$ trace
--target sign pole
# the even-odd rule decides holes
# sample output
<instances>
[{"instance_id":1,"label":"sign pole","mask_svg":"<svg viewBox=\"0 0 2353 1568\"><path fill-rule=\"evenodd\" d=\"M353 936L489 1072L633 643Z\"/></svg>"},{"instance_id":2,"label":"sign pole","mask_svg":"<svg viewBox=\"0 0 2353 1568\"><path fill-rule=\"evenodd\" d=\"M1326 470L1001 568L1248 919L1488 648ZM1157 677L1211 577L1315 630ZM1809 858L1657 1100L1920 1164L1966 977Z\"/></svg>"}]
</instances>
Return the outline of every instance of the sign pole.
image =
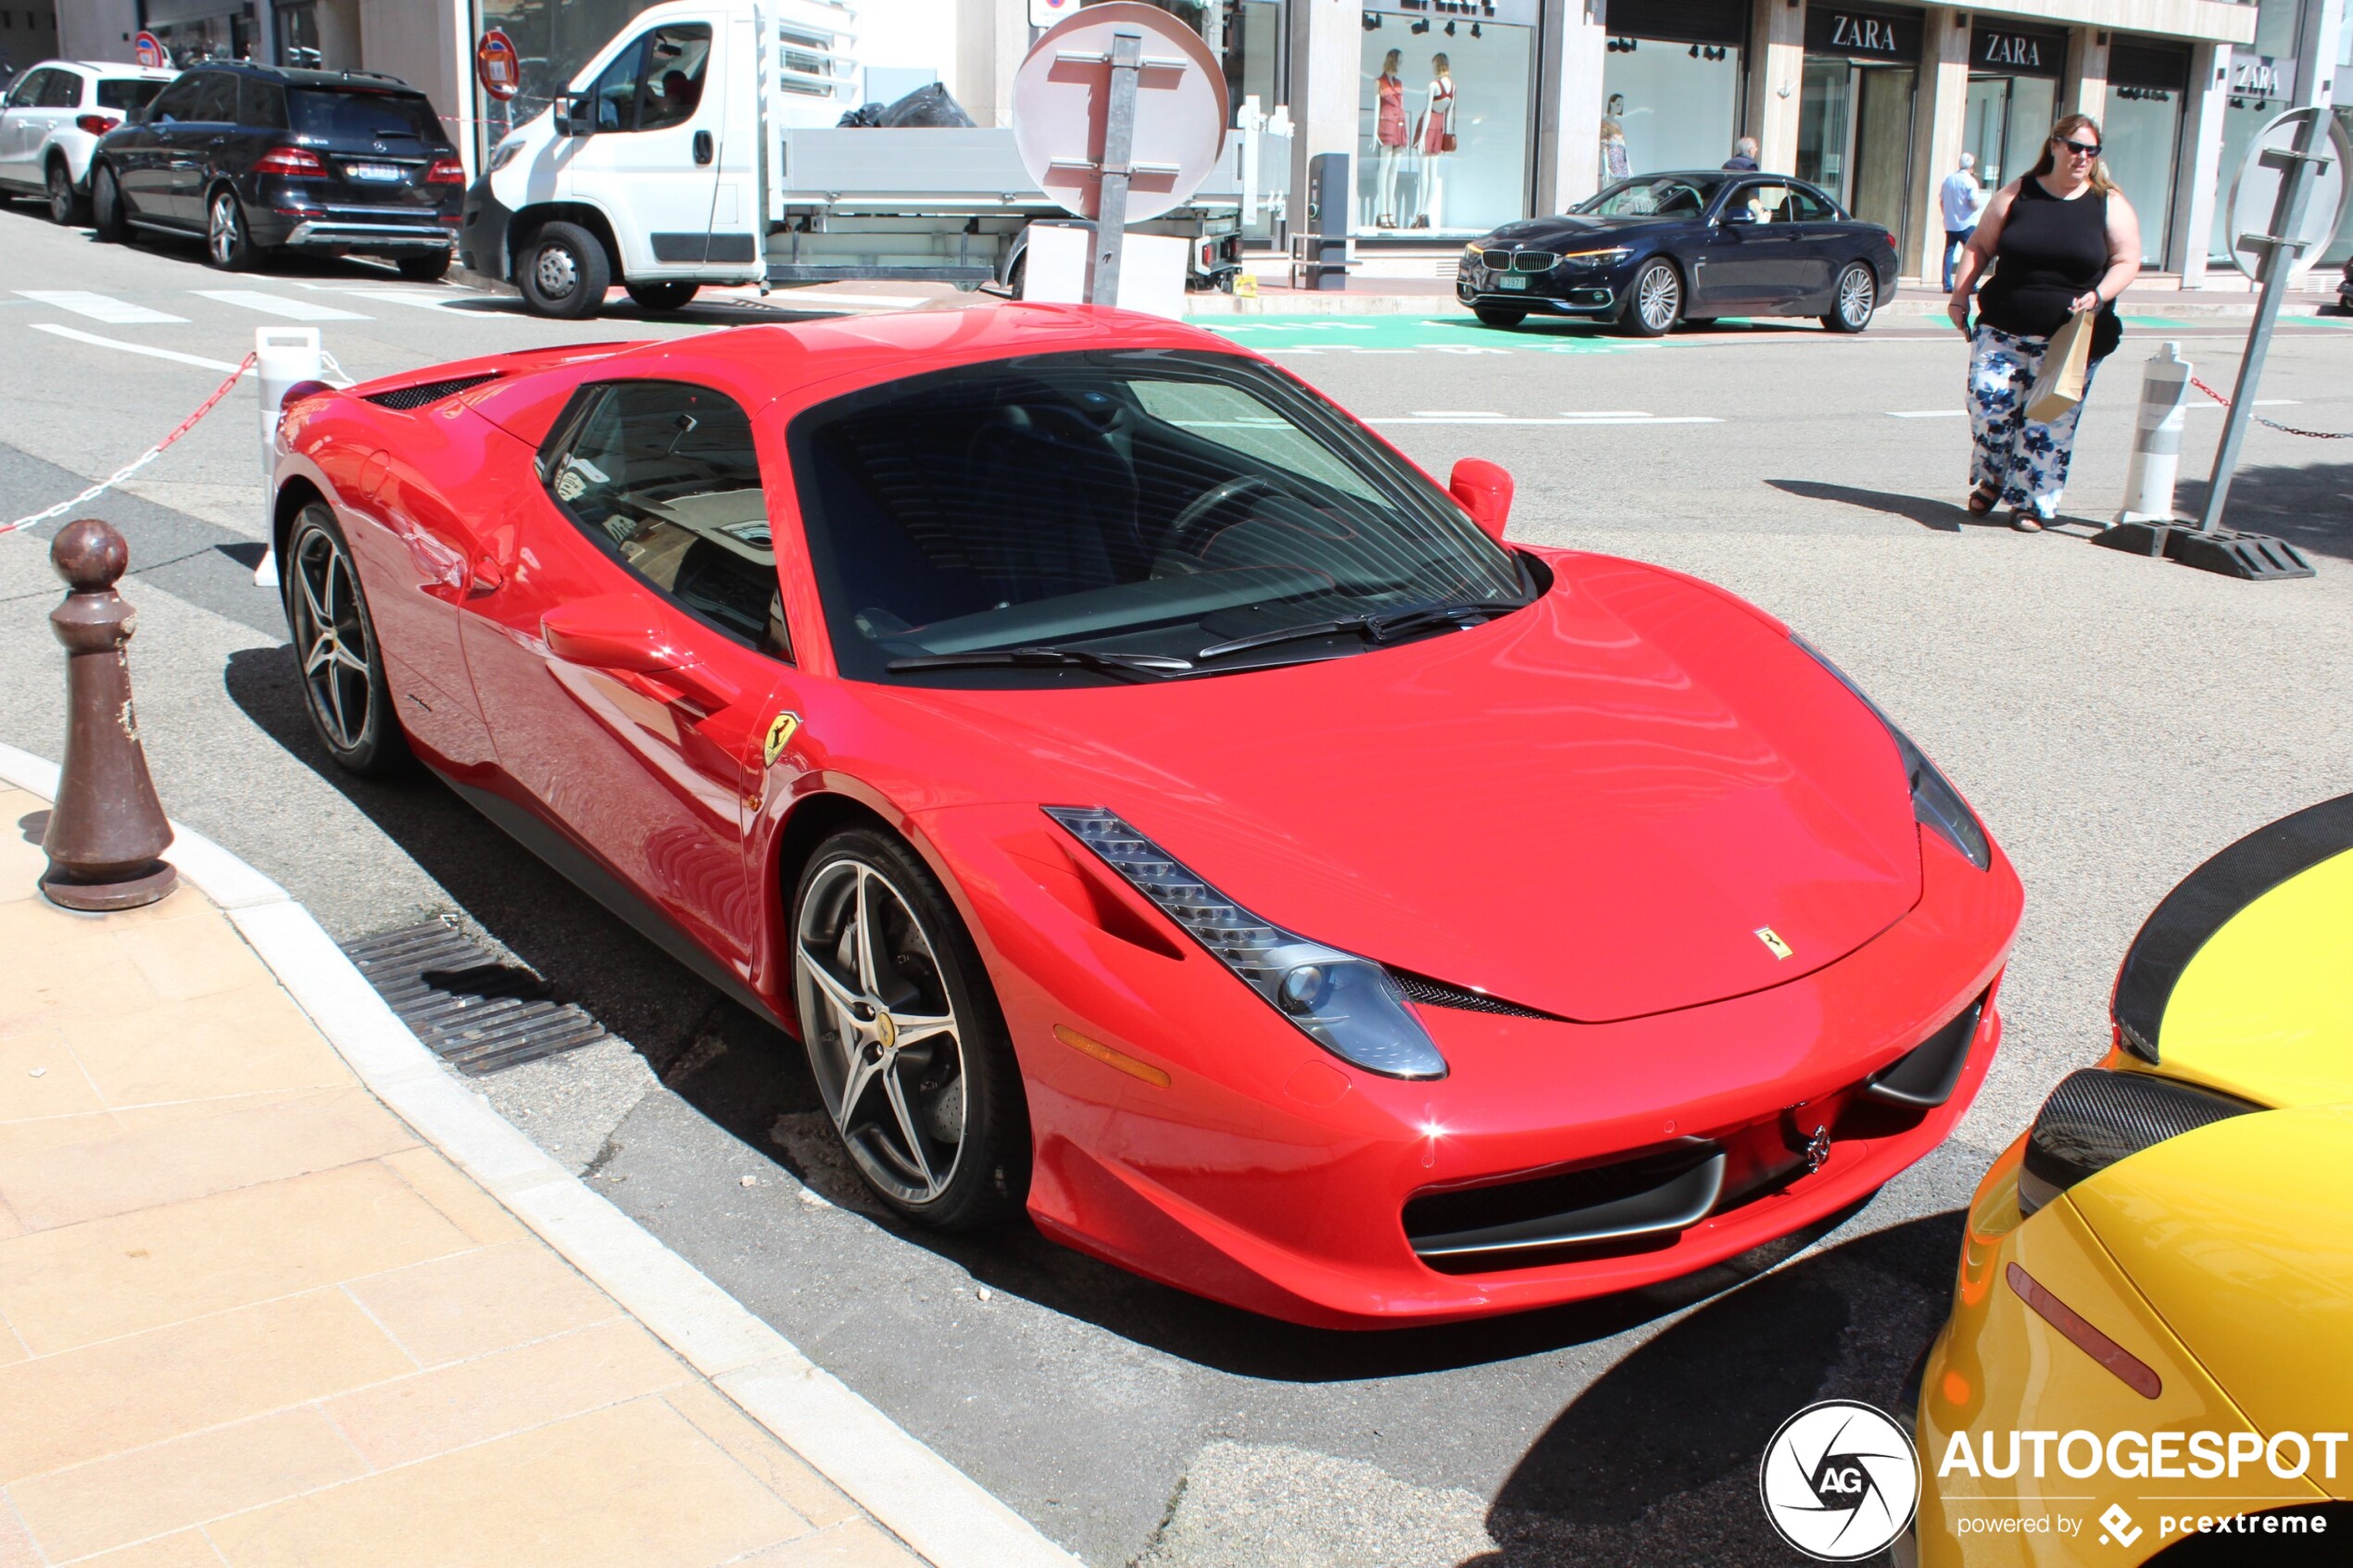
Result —
<instances>
[{"instance_id":1,"label":"sign pole","mask_svg":"<svg viewBox=\"0 0 2353 1568\"><path fill-rule=\"evenodd\" d=\"M1116 306L1129 194L1138 84L1141 68L1142 34L1123 29L1114 32L1110 55L1104 143L1099 168L1095 261L1088 283L1087 303Z\"/></svg>"},{"instance_id":2,"label":"sign pole","mask_svg":"<svg viewBox=\"0 0 2353 1568\"><path fill-rule=\"evenodd\" d=\"M2264 155L2264 161L2283 168L2283 177L2271 224L2265 235L2239 235L2236 244L2264 247L2260 299L2234 385L2222 437L2216 454L2199 531L2211 535L2220 530L2234 470L2293 264L2305 245L2298 238L2309 199L2311 164L2327 160L2309 152L2324 122L2325 110L2309 111L2297 129L2291 150Z\"/></svg>"}]
</instances>

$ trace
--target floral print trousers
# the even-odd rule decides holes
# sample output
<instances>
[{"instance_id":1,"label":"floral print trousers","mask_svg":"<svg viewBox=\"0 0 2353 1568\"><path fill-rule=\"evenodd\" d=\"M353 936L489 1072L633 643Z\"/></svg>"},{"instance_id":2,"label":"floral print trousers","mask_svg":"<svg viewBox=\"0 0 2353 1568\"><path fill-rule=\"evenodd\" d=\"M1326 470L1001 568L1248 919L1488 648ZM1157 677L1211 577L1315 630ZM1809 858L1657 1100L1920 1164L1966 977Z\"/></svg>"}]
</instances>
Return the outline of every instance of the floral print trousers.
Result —
<instances>
[{"instance_id":1,"label":"floral print trousers","mask_svg":"<svg viewBox=\"0 0 2353 1568\"><path fill-rule=\"evenodd\" d=\"M2018 336L1981 324L1973 335L1968 393L1973 439L1970 477L1973 489L2000 492L1995 504L2047 522L2054 519L2066 484L2082 403L2048 425L2030 420L2024 414L2030 392L2043 362L2049 339ZM2085 390L2087 396L2095 363L2086 370Z\"/></svg>"}]
</instances>

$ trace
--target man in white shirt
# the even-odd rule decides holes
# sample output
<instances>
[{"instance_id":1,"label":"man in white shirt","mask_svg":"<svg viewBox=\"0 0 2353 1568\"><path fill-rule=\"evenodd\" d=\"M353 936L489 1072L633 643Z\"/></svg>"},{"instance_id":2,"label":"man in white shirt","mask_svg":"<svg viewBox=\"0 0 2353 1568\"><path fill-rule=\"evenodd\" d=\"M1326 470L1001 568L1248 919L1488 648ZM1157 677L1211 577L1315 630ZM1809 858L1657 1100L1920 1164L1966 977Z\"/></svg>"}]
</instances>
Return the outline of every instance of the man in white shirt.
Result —
<instances>
[{"instance_id":1,"label":"man in white shirt","mask_svg":"<svg viewBox=\"0 0 2353 1568\"><path fill-rule=\"evenodd\" d=\"M1940 202L1945 236L1943 285L1947 293L1951 292L1957 248L1969 243L1986 195L1974 174L1975 156L1965 151L1960 157L1958 169L1944 181L1940 188Z\"/></svg>"}]
</instances>

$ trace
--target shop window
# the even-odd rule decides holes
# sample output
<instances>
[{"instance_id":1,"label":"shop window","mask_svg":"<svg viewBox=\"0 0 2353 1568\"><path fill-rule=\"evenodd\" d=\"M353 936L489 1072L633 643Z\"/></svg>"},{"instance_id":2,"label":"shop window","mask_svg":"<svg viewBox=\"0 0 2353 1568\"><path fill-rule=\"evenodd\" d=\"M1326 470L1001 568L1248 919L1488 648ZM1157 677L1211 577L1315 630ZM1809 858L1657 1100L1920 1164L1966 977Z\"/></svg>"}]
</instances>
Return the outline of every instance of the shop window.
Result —
<instances>
[{"instance_id":1,"label":"shop window","mask_svg":"<svg viewBox=\"0 0 2353 1568\"><path fill-rule=\"evenodd\" d=\"M1609 182L1612 132L1622 137L1627 171L1633 175L1718 168L1731 155L1737 135L1743 52L1733 44L1648 39L1629 35L1611 40L1604 62L1603 182ZM1612 7L1614 20L1624 7Z\"/></svg>"},{"instance_id":2,"label":"shop window","mask_svg":"<svg viewBox=\"0 0 2353 1568\"><path fill-rule=\"evenodd\" d=\"M1535 116L1532 112L1533 27L1505 20L1367 10L1360 51L1360 114L1355 232L1416 237L1474 236L1527 216Z\"/></svg>"}]
</instances>

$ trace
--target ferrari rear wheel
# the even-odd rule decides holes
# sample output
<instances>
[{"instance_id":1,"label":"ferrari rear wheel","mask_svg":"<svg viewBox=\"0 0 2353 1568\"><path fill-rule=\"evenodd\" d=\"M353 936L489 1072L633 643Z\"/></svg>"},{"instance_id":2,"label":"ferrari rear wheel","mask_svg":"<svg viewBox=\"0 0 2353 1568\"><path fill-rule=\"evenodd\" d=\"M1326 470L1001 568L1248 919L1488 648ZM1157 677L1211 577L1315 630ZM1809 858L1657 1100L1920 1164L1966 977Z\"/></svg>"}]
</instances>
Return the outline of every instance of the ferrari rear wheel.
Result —
<instances>
[{"instance_id":1,"label":"ferrari rear wheel","mask_svg":"<svg viewBox=\"0 0 2353 1568\"><path fill-rule=\"evenodd\" d=\"M340 525L328 505L315 502L302 509L288 540L283 576L285 607L304 689L306 709L320 740L339 768L362 776L384 776L396 771L408 759L407 746L392 710L383 659L360 583Z\"/></svg>"},{"instance_id":2,"label":"ferrari rear wheel","mask_svg":"<svg viewBox=\"0 0 2353 1568\"><path fill-rule=\"evenodd\" d=\"M796 1005L813 1075L837 1131L866 1182L897 1211L929 1225L961 1230L991 1223L1018 1210L1027 1192L1028 1133L1019 1075L984 968L966 931L928 869L901 842L877 830L859 828L838 834L820 847L801 876L793 913Z\"/></svg>"}]
</instances>

